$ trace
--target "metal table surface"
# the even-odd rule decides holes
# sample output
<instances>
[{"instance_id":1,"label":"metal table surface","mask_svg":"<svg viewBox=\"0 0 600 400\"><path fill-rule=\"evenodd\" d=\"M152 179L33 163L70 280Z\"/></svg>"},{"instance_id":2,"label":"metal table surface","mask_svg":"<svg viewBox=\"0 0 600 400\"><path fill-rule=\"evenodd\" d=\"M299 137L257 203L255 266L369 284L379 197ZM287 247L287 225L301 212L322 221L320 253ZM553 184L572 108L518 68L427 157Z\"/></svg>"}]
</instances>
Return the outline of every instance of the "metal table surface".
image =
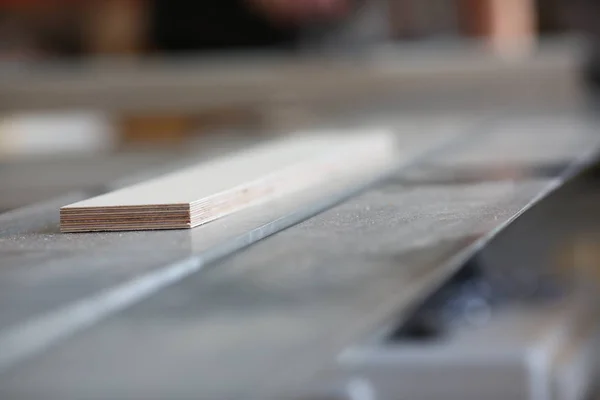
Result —
<instances>
[{"instance_id":1,"label":"metal table surface","mask_svg":"<svg viewBox=\"0 0 600 400\"><path fill-rule=\"evenodd\" d=\"M336 360L345 349L370 338L455 272L465 259L527 209L551 193L592 160L600 149L599 123L586 111L572 79L541 88L520 80L511 84L513 95L495 97L489 90L489 103L480 104L480 92L504 86L505 78L479 87L475 85L444 92L442 97L429 97L430 108L418 106L426 97L411 105L403 98L370 108L359 109L330 125L387 126L397 131L402 142L398 149L398 163L387 176L367 175L317 188L267 205L257 206L191 231L66 235L58 233L58 206L89 195L84 191L0 215L0 394L3 398L44 399L241 399L294 397L337 378ZM552 75L544 75L540 82L552 82Z\"/></svg>"}]
</instances>

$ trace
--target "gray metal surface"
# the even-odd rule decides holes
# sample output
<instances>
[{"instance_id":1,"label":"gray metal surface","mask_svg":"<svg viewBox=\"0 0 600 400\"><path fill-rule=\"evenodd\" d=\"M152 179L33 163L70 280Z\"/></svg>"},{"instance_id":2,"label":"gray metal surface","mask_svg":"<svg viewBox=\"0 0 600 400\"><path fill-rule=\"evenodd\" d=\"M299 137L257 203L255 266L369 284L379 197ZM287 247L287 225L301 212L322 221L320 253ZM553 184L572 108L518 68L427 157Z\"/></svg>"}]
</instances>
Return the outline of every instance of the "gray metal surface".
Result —
<instances>
[{"instance_id":1,"label":"gray metal surface","mask_svg":"<svg viewBox=\"0 0 600 400\"><path fill-rule=\"evenodd\" d=\"M566 112L515 114L488 121L467 141L461 141L441 152L422 159L410 169L403 168L385 182L348 201L202 271L187 268L183 282L171 278L169 286L140 302L132 301L101 316L94 327L51 348L32 359L16 359L0 378L0 393L7 398L82 399L119 398L128 399L193 398L230 399L267 398L293 394L316 378L323 380L335 367L336 356L350 345L374 333L449 276L466 254L528 207L561 185L564 179L600 148L597 122L580 113ZM38 247L49 238L53 243L49 250L75 252L67 264L65 258L26 267L20 262L4 270L2 293L9 293L1 316L13 338L26 338L37 330L11 331L20 318L9 311L17 303L27 310L33 297L20 292L15 285L29 282L28 293L39 293L39 304L26 313L34 318L53 303L43 296L81 290L73 299L102 287L92 287L100 282L108 286L126 277L196 252L195 240L204 230L181 233L159 233L152 239L145 235L73 237L38 235L4 239L4 245ZM459 173L451 174L446 160L471 171L494 171L463 182ZM537 144L528 146L529 157L520 157L523 143ZM551 163L555 169L536 168ZM188 261L200 264L201 256ZM54 290L47 289L54 276ZM70 304L65 298L57 304ZM43 282L44 290L35 287Z\"/></svg>"},{"instance_id":2,"label":"gray metal surface","mask_svg":"<svg viewBox=\"0 0 600 400\"><path fill-rule=\"evenodd\" d=\"M598 183L589 174L568 184L524 214L499 234L474 257L462 271L463 280L470 275L469 288L476 286L479 290L475 293L462 286L454 297L448 295L449 285L438 292L441 324L425 335L407 335L407 330L398 331L399 321L393 325L393 335L387 330L344 351L338 358L341 376L363 378L377 395L377 399L393 399L434 400L442 398L461 399L584 400L596 380L600 321L598 311L597 280L584 271L582 264L570 258L569 246L598 230L600 211ZM429 308L427 321L431 321L431 308Z\"/></svg>"},{"instance_id":3,"label":"gray metal surface","mask_svg":"<svg viewBox=\"0 0 600 400\"><path fill-rule=\"evenodd\" d=\"M0 273L0 348L8 349L0 353L0 367L6 366L58 340L119 309L139 300L166 285L198 270L210 260L249 244L304 219L334 204L374 178L368 174L345 181L336 182L261 206L257 206L191 231L165 232L136 232L120 234L98 234L68 235L60 234L58 224L58 201L6 214L1 217L0 246L0 262L3 267ZM465 126L476 126L478 119L465 118L454 122L452 128L447 127L448 118L428 119L407 117L402 121L412 120L412 130L403 132L403 141L398 150L397 163L406 164L433 148L441 146L464 133ZM87 196L83 194L72 194L74 198Z\"/></svg>"},{"instance_id":4,"label":"gray metal surface","mask_svg":"<svg viewBox=\"0 0 600 400\"><path fill-rule=\"evenodd\" d=\"M381 399L398 399L429 400L445 398L471 400L483 399L498 400L510 399L517 400L547 399L552 400L582 400L589 390L594 361L598 354L595 350L600 340L598 333L598 318L590 299L573 298L541 304L517 305L496 313L488 323L479 326L459 327L442 339L429 343L407 342L352 349L340 356L340 364L349 376L360 376L369 381Z\"/></svg>"},{"instance_id":5,"label":"gray metal surface","mask_svg":"<svg viewBox=\"0 0 600 400\"><path fill-rule=\"evenodd\" d=\"M337 356L406 314L412 306L450 276L466 258L520 214L561 185L600 149L599 124L582 110L582 97L573 79L568 56L541 57L522 69L488 64L485 69L464 70L461 62L433 81L416 72L427 63L416 63L412 71L421 77L414 85L408 83L415 75L400 73L407 87L391 98L382 92L379 101L368 104L354 100L349 114L342 112L326 126L386 126L398 131L402 139L398 160L403 166L385 180L356 195L372 177L360 176L247 210L192 231L65 235L58 232L58 205L91 195L89 186L57 199L0 216L0 397L13 399L260 399L302 395L338 374ZM378 73L359 84L374 91L389 83L385 75L395 73L389 62L369 66ZM25 102L33 107L50 104L30 102L33 86L15 88L13 107ZM111 180L99 174L94 190L105 190L138 178ZM65 106L82 99L77 77L71 86L67 85ZM49 95L64 82L38 82ZM94 104L105 107L116 89ZM273 78L280 89L289 74ZM174 105L198 105L196 97ZM314 88L316 94L324 91L319 77ZM99 88L85 86L82 93L89 95ZM271 235L268 239L234 255L239 250ZM340 98L349 92L328 87ZM165 74L157 87L173 82ZM183 81L177 80L172 93L182 89ZM472 79L451 79L457 73L464 78L473 72ZM305 69L291 88L298 88ZM223 92L227 97L244 85ZM348 82L356 77L357 70L346 76Z\"/></svg>"}]
</instances>

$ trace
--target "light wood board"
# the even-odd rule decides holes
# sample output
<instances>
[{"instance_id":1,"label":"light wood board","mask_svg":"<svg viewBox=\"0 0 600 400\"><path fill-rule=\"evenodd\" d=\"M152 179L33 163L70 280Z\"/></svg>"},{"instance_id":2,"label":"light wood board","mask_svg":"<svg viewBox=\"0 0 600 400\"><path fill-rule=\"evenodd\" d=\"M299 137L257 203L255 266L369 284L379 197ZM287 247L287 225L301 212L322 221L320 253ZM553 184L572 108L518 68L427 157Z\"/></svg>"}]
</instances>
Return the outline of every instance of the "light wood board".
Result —
<instances>
[{"instance_id":1,"label":"light wood board","mask_svg":"<svg viewBox=\"0 0 600 400\"><path fill-rule=\"evenodd\" d=\"M318 184L323 184L350 174L389 163L395 153L394 135L386 129L368 132L348 134L332 133L316 135L299 134L286 137L221 158L122 189L63 207L60 211L61 232L114 231L193 228L252 205Z\"/></svg>"}]
</instances>

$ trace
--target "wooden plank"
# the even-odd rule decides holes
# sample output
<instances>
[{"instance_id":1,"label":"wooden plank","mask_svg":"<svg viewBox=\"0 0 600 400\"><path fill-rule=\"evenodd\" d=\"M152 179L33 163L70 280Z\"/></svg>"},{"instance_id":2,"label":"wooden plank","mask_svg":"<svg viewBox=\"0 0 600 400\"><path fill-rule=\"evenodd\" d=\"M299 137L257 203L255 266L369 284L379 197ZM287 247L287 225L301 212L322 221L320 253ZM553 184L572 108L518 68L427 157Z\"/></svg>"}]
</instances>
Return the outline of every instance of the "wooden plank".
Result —
<instances>
[{"instance_id":1,"label":"wooden plank","mask_svg":"<svg viewBox=\"0 0 600 400\"><path fill-rule=\"evenodd\" d=\"M195 166L139 184L61 208L60 215L61 231L66 232L115 231L165 229L183 229L198 226L252 205L317 184L322 184L356 172L389 164L395 153L394 135L386 130L356 134L345 134L333 133L317 135L293 135L229 156Z\"/></svg>"}]
</instances>

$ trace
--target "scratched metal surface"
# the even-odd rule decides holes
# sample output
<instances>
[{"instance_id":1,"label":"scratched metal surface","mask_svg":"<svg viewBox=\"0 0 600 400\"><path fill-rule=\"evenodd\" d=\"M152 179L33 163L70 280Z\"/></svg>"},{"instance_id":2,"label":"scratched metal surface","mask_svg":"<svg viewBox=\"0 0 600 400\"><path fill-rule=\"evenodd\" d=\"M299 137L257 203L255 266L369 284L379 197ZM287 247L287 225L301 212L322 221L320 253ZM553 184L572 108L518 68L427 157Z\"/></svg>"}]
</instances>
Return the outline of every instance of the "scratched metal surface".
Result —
<instances>
[{"instance_id":1,"label":"scratched metal surface","mask_svg":"<svg viewBox=\"0 0 600 400\"><path fill-rule=\"evenodd\" d=\"M89 330L84 319L51 342L54 346L15 356L0 375L0 394L5 398L43 399L183 399L200 398L221 399L278 398L325 376L320 373L334 368L336 355L360 339L368 336L449 275L457 266L455 257L467 251L559 185L600 148L597 122L578 111L551 112L515 113L488 120L469 137L404 169L362 194L205 269L181 276L144 300L107 314ZM188 262L199 262L192 238L196 233L160 233L148 244L149 235L129 234L123 238L101 235L90 238L74 238L45 233L3 241L9 253L25 243L42 250L47 239L53 243L46 250L59 253L53 261L36 260L4 269L0 293L11 293L0 301L5 346L39 343L41 333L24 326L8 335L20 318L10 313L9 303L30 307L36 297L43 305L30 308L34 328L37 316L53 301L44 294L81 291L70 300L102 287L90 288L102 281L105 287L188 255ZM23 295L9 286L29 282L27 290L40 296ZM51 275L57 277L53 285L40 290L34 285L51 281ZM62 299L56 304L68 304L70 299ZM137 266L137 257L147 261ZM529 153L522 154L525 143ZM176 275L177 265L170 266Z\"/></svg>"},{"instance_id":2,"label":"scratched metal surface","mask_svg":"<svg viewBox=\"0 0 600 400\"><path fill-rule=\"evenodd\" d=\"M0 216L0 398L47 399L259 398L292 392L332 365L338 352L384 323L391 314L401 314L411 303L449 275L457 264L448 262L508 221L541 196L559 185L570 169L598 147L598 127L582 108L582 96L563 57L556 63L544 58L520 73L516 66L496 80L489 73L439 86L437 80L427 88L423 79L391 99L386 94L380 102L349 101L352 111L332 120L331 126L390 126L402 134L399 161L405 163L392 177L358 196L351 194L364 180L345 182L262 207L256 207L192 231L79 235L58 234L58 206L137 179L125 176L114 181L99 173L92 188L72 186L62 197ZM294 226L221 263L204 268L209 262L290 226Z\"/></svg>"},{"instance_id":3,"label":"scratched metal surface","mask_svg":"<svg viewBox=\"0 0 600 400\"><path fill-rule=\"evenodd\" d=\"M133 302L139 301L153 291L201 268L209 259L237 249L302 220L336 203L369 181L372 177L358 176L346 181L336 182L261 206L255 207L190 231L144 232L68 235L60 234L58 227L58 208L89 194L76 192L59 199L0 215L0 346L0 369L44 348ZM402 134L402 146L399 145L397 163L404 164L409 163L422 154L453 141L457 137L469 133L482 122L480 117L439 116L434 119L401 115L396 118L403 123L394 126L393 121L387 121Z\"/></svg>"}]
</instances>

